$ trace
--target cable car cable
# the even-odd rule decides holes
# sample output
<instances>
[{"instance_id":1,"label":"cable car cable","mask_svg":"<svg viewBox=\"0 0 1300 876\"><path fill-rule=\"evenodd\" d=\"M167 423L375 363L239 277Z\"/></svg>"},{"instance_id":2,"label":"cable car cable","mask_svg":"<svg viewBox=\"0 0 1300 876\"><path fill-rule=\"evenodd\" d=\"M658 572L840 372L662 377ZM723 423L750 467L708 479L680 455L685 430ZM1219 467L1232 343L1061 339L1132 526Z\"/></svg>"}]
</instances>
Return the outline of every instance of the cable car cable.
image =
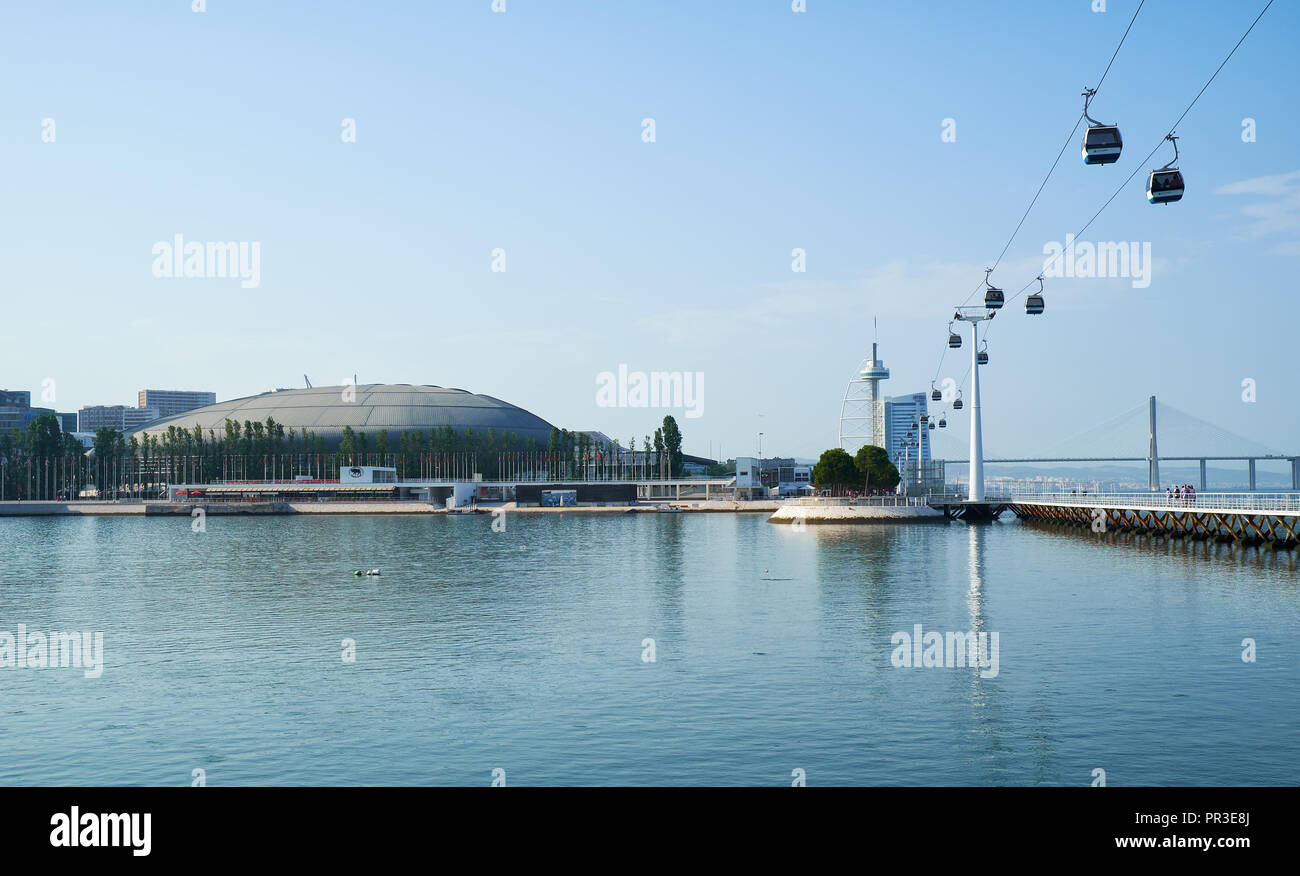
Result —
<instances>
[{"instance_id":1,"label":"cable car cable","mask_svg":"<svg viewBox=\"0 0 1300 876\"><path fill-rule=\"evenodd\" d=\"M1146 0L1141 0L1128 25L1122 37L1096 86L1092 90L1094 93L1099 91L1116 57L1144 4Z\"/></svg>"},{"instance_id":2,"label":"cable car cable","mask_svg":"<svg viewBox=\"0 0 1300 876\"><path fill-rule=\"evenodd\" d=\"M1115 191L1075 235L1076 239L1083 234L1160 149L1196 104L1224 67L1271 6L1275 0L1269 0L1264 7L1201 89L1170 128L1168 134L1162 136L1159 142ZM1006 303L1015 301L1037 282L1037 277L1028 283ZM1044 265L1042 273L1046 274L1049 269L1064 254L1063 250Z\"/></svg>"},{"instance_id":3,"label":"cable car cable","mask_svg":"<svg viewBox=\"0 0 1300 876\"><path fill-rule=\"evenodd\" d=\"M1035 193L1008 240L992 266L995 270L1017 236L1020 229L1035 205L1046 185L1050 180L1062 157L1072 141L1079 125L1086 116L1086 110L1080 114L1058 153L1047 174ZM1141 0L1113 53L1097 85L1090 90L1094 96L1104 82L1138 15L1143 7L1145 0ZM982 288L978 286L963 302L963 306Z\"/></svg>"}]
</instances>

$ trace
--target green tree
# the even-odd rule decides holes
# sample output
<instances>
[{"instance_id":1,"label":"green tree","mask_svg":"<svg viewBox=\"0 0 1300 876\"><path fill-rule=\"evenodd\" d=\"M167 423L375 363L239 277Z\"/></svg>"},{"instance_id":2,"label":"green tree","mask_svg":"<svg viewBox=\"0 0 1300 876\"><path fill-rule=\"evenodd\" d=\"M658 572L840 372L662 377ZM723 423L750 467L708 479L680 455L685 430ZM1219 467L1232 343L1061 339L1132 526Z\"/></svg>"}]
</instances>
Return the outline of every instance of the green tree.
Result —
<instances>
[{"instance_id":1,"label":"green tree","mask_svg":"<svg viewBox=\"0 0 1300 876\"><path fill-rule=\"evenodd\" d=\"M683 454L681 449L683 437L679 427L672 415L666 415L663 420L662 431L664 445L668 456L671 477L679 477L683 469Z\"/></svg>"},{"instance_id":2,"label":"green tree","mask_svg":"<svg viewBox=\"0 0 1300 876\"><path fill-rule=\"evenodd\" d=\"M117 456L124 455L127 445L122 433L110 427L104 426L96 430L93 446L95 456L101 460L107 460Z\"/></svg>"},{"instance_id":3,"label":"green tree","mask_svg":"<svg viewBox=\"0 0 1300 876\"><path fill-rule=\"evenodd\" d=\"M855 466L865 490L869 491L873 489L889 490L895 488L901 479L897 468L889 459L886 450L876 445L863 445L858 451L854 459Z\"/></svg>"},{"instance_id":4,"label":"green tree","mask_svg":"<svg viewBox=\"0 0 1300 876\"><path fill-rule=\"evenodd\" d=\"M823 452L818 462L813 468L813 481L817 486L829 488L837 492L857 484L859 480L858 472L853 459L843 448L833 448Z\"/></svg>"},{"instance_id":5,"label":"green tree","mask_svg":"<svg viewBox=\"0 0 1300 876\"><path fill-rule=\"evenodd\" d=\"M58 456L62 443L59 421L52 413L41 413L35 419L28 423L27 438L27 450L31 457L39 459L50 459Z\"/></svg>"},{"instance_id":6,"label":"green tree","mask_svg":"<svg viewBox=\"0 0 1300 876\"><path fill-rule=\"evenodd\" d=\"M342 464L354 465L354 458L357 451L357 445L355 433L350 426L344 426L339 446L339 452Z\"/></svg>"}]
</instances>

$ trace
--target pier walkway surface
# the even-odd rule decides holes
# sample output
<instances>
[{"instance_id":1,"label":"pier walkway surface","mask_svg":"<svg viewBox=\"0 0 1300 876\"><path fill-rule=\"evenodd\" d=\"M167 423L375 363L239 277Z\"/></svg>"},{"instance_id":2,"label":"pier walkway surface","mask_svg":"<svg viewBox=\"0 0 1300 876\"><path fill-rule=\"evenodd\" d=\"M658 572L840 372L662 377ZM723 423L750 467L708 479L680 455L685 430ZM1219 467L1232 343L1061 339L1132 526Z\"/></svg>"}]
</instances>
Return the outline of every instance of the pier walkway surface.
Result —
<instances>
[{"instance_id":1,"label":"pier walkway surface","mask_svg":"<svg viewBox=\"0 0 1300 876\"><path fill-rule=\"evenodd\" d=\"M1115 494L1066 494L1018 495L1007 499L1007 505L1018 518L1087 527L1096 532L1116 531L1144 533L1178 539L1208 540L1291 549L1300 541L1300 493L1199 493L1191 498L1167 498L1162 492Z\"/></svg>"}]
</instances>

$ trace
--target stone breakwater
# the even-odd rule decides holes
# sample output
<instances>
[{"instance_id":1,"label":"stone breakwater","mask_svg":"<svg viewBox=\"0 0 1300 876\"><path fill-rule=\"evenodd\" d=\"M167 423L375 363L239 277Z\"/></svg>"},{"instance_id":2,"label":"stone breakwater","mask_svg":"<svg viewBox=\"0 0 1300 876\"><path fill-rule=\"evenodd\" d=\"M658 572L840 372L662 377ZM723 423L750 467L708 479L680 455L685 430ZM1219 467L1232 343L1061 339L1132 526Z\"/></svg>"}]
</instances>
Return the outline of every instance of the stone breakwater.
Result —
<instances>
[{"instance_id":1,"label":"stone breakwater","mask_svg":"<svg viewBox=\"0 0 1300 876\"><path fill-rule=\"evenodd\" d=\"M768 518L768 522L786 524L805 523L809 524L945 522L946 518L943 512L926 506L862 505L785 505Z\"/></svg>"}]
</instances>

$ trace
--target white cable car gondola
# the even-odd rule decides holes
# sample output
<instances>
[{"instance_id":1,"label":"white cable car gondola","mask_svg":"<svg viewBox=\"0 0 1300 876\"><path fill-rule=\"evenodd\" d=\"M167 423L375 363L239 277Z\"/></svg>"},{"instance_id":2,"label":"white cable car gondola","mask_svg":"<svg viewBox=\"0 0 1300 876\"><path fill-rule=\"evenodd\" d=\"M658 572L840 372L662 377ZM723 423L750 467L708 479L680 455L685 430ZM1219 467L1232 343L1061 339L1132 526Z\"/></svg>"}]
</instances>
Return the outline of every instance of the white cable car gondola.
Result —
<instances>
[{"instance_id":1,"label":"white cable car gondola","mask_svg":"<svg viewBox=\"0 0 1300 876\"><path fill-rule=\"evenodd\" d=\"M1043 293L1043 279L1041 275L1037 278L1040 284L1040 288L1037 293L1030 294L1026 299L1025 309L1027 314L1035 315L1044 313L1045 303Z\"/></svg>"},{"instance_id":2,"label":"white cable car gondola","mask_svg":"<svg viewBox=\"0 0 1300 876\"><path fill-rule=\"evenodd\" d=\"M945 417L941 416L938 423L939 428L947 428L947 422Z\"/></svg>"},{"instance_id":3,"label":"white cable car gondola","mask_svg":"<svg viewBox=\"0 0 1300 876\"><path fill-rule=\"evenodd\" d=\"M1101 165L1114 163L1119 159L1122 149L1122 138L1117 125L1106 125L1096 121L1088 114L1089 102L1096 93L1095 89L1088 88L1081 93L1085 98L1083 113L1089 124L1084 137L1082 149L1083 162L1087 165Z\"/></svg>"},{"instance_id":4,"label":"white cable car gondola","mask_svg":"<svg viewBox=\"0 0 1300 876\"><path fill-rule=\"evenodd\" d=\"M1177 136L1170 132L1165 138L1173 143L1175 152L1173 160L1160 169L1151 171L1147 188L1147 198L1150 204L1164 204L1176 202L1182 198L1184 193L1184 180L1180 170L1174 166L1178 160Z\"/></svg>"},{"instance_id":5,"label":"white cable car gondola","mask_svg":"<svg viewBox=\"0 0 1300 876\"><path fill-rule=\"evenodd\" d=\"M949 325L948 342L948 346L954 349L962 347L962 339L960 335L952 331L952 324L950 321Z\"/></svg>"},{"instance_id":6,"label":"white cable car gondola","mask_svg":"<svg viewBox=\"0 0 1300 876\"><path fill-rule=\"evenodd\" d=\"M942 392L936 388L934 388L932 383L931 401L942 401Z\"/></svg>"},{"instance_id":7,"label":"white cable car gondola","mask_svg":"<svg viewBox=\"0 0 1300 876\"><path fill-rule=\"evenodd\" d=\"M963 403L962 399L960 395L960 390L958 390L958 397L954 401L952 406L954 410L961 410L963 407Z\"/></svg>"},{"instance_id":8,"label":"white cable car gondola","mask_svg":"<svg viewBox=\"0 0 1300 876\"><path fill-rule=\"evenodd\" d=\"M983 344L983 349L977 352L977 364L984 365L988 363L987 342L986 340Z\"/></svg>"}]
</instances>

